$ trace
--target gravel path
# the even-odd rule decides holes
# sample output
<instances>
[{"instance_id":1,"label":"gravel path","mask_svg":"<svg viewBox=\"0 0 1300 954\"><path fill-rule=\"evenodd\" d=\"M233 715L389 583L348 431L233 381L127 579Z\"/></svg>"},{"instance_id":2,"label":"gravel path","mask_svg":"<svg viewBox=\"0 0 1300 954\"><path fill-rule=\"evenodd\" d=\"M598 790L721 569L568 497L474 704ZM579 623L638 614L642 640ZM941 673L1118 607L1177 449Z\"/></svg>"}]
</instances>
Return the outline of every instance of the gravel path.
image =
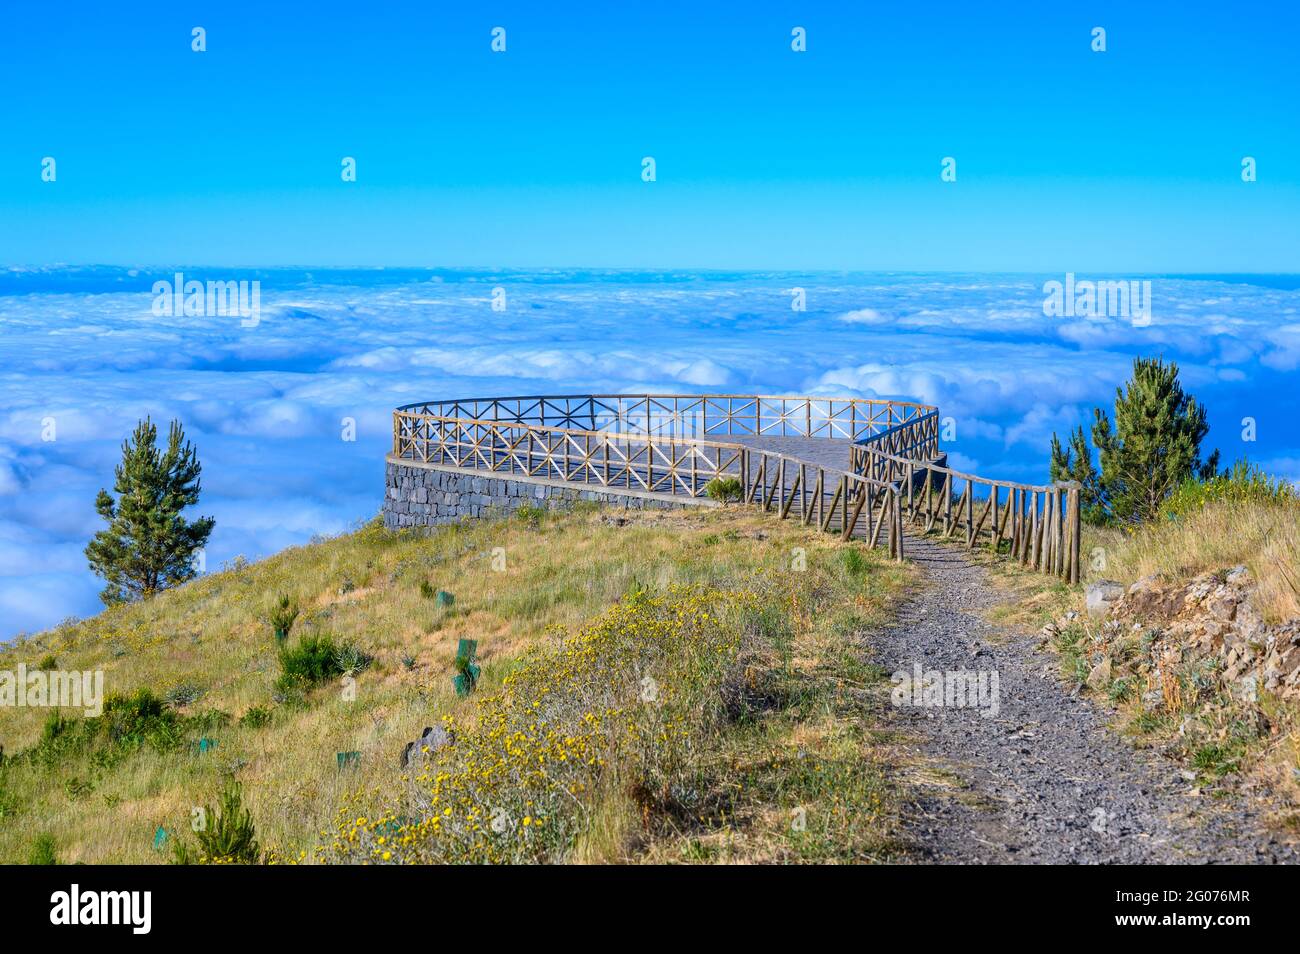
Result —
<instances>
[{"instance_id":1,"label":"gravel path","mask_svg":"<svg viewBox=\"0 0 1300 954\"><path fill-rule=\"evenodd\" d=\"M1300 855L1268 834L1238 796L1222 799L1196 794L1179 765L1156 754L1137 750L1106 727L1107 717L1085 699L1073 697L1060 684L1055 654L1038 648L1038 635L1005 631L983 619L980 611L999 602L981 567L969 562L960 548L911 537L907 555L921 566L930 581L889 628L869 636L875 659L891 672L922 670L997 672L999 709L887 705L887 716L920 766L914 771L907 833L922 861L949 863L1295 863Z\"/></svg>"}]
</instances>

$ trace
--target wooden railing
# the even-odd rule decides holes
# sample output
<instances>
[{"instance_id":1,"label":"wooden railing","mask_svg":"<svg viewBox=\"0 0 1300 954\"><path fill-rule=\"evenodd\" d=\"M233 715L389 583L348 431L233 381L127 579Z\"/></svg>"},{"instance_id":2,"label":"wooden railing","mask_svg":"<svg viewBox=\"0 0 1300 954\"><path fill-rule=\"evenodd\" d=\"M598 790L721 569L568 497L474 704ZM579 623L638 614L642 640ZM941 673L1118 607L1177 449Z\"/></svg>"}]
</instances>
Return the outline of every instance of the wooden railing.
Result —
<instances>
[{"instance_id":1,"label":"wooden railing","mask_svg":"<svg viewBox=\"0 0 1300 954\"><path fill-rule=\"evenodd\" d=\"M859 537L874 547L884 542L893 558L902 559L904 547L899 485L804 461L789 455L741 444L693 438L626 433L423 413L404 408L395 413L393 459L479 470L494 474L558 480L609 489L705 498L711 481L732 478L739 482L741 502L817 527L845 539Z\"/></svg>"},{"instance_id":2,"label":"wooden railing","mask_svg":"<svg viewBox=\"0 0 1300 954\"><path fill-rule=\"evenodd\" d=\"M1004 550L1024 566L1077 583L1080 578L1080 485L1075 482L1058 482L1052 485L1031 485L970 475L937 463L933 454L926 459L894 453L874 437L856 443L852 450L852 470L871 479L899 484L902 491L901 504L906 523L927 534L937 529L943 537L963 536L968 550L986 542L994 553ZM927 446L919 424L914 446ZM908 439L890 435L890 441L902 440L906 446Z\"/></svg>"},{"instance_id":3,"label":"wooden railing","mask_svg":"<svg viewBox=\"0 0 1300 954\"><path fill-rule=\"evenodd\" d=\"M396 412L438 417L525 423L561 428L684 437L736 436L742 435L835 438L855 441L933 414L937 424L937 409L917 403L863 399L798 396L616 394L471 398L407 405Z\"/></svg>"},{"instance_id":4,"label":"wooden railing","mask_svg":"<svg viewBox=\"0 0 1300 954\"><path fill-rule=\"evenodd\" d=\"M1030 485L964 474L941 463L938 408L918 403L842 398L717 395L629 395L625 394L462 399L409 405L395 411L392 459L571 482L619 490L702 498L711 480L733 478L740 482L742 501L842 536L865 538L873 547L884 540L893 556L902 559L905 529L964 539L968 549L985 544L1031 568L1078 582L1080 575L1080 487L1076 484ZM743 442L766 437L828 438L850 442L846 471Z\"/></svg>"}]
</instances>

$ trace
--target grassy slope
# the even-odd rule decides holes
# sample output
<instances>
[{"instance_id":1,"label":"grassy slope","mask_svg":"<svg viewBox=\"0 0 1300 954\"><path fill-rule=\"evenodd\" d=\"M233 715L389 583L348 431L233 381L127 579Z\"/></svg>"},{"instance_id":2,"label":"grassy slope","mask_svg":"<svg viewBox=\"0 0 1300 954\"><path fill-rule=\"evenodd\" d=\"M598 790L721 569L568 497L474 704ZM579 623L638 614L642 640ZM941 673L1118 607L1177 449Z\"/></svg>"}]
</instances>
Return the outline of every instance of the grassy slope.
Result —
<instances>
[{"instance_id":1,"label":"grassy slope","mask_svg":"<svg viewBox=\"0 0 1300 954\"><path fill-rule=\"evenodd\" d=\"M1148 574L1162 573L1174 579L1188 579L1200 573L1245 564L1260 587L1253 602L1269 622L1278 622L1300 616L1300 507L1294 502L1268 503L1220 501L1176 520L1166 520L1134 532L1115 530L1093 530L1084 535L1084 563L1105 557L1091 576L1131 582Z\"/></svg>"},{"instance_id":2,"label":"grassy slope","mask_svg":"<svg viewBox=\"0 0 1300 954\"><path fill-rule=\"evenodd\" d=\"M53 835L61 861L147 863L167 859L152 847L156 827L183 834L195 805L211 804L226 775L240 779L262 843L290 857L319 845L345 795L358 788L386 791L401 783L396 761L404 743L446 714L470 718L475 700L457 699L450 684L457 639L477 638L483 669L480 694L492 692L522 653L544 642L549 627L573 628L617 601L635 581L652 585L787 580L793 548L805 546L818 600L783 605L791 624L781 671L793 690L787 706L712 739L715 748L695 767L701 784L746 795L727 799L728 813L683 824L663 819L633 836L618 793L596 815L607 815L605 835L585 837L580 853L602 861L637 854L702 859L831 857L886 848L889 818L884 776L868 757L872 740L853 688L879 677L844 647L854 631L874 621L908 573L871 553L846 570L838 542L793 525L736 510L636 516L625 527L593 509L571 515L475 523L420 537L371 529L281 554L246 568L216 573L142 605L119 608L4 649L0 669L54 655L63 670L104 669L106 691L124 693L146 686L161 695L180 686L197 687L202 695L181 711L219 710L232 716L211 753L159 752L145 746L108 768L80 755L52 768L11 761L0 773L0 861L26 861L38 836ZM348 702L334 685L315 690L306 708L276 706L271 724L254 730L234 722L253 705L270 705L279 662L265 614L278 593L294 595L304 609L294 634L329 633L374 654L375 663L358 677L355 701ZM6 711L0 740L11 757L39 740L45 710ZM812 806L809 836L789 845L783 800ZM868 832L845 823L855 799L870 803L880 824ZM456 595L455 606L443 610L420 593L422 580ZM360 750L360 769L339 773L335 752ZM808 589L803 574L797 586L768 586L766 599ZM505 548L506 569L490 568L496 547Z\"/></svg>"}]
</instances>

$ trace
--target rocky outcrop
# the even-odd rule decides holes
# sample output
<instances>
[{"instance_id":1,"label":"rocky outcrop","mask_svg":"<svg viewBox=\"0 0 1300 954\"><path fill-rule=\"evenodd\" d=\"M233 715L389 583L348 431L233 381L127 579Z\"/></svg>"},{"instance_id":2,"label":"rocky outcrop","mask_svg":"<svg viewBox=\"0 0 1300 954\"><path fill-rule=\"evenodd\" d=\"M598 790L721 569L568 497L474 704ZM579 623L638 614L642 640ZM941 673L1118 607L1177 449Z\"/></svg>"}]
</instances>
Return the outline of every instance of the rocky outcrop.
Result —
<instances>
[{"instance_id":1,"label":"rocky outcrop","mask_svg":"<svg viewBox=\"0 0 1300 954\"><path fill-rule=\"evenodd\" d=\"M1300 619L1268 625L1251 601L1256 585L1243 565L1229 570L1203 574L1184 584L1153 576L1140 579L1115 599L1111 583L1094 600L1090 586L1088 609L1104 606L1101 631L1093 635L1089 663L1099 685L1125 674L1149 676L1146 700L1157 705L1163 693L1171 692L1170 675L1194 673L1197 679L1244 701L1254 701L1260 688L1286 698L1300 698ZM1057 632L1074 621L1064 619L1050 627Z\"/></svg>"}]
</instances>

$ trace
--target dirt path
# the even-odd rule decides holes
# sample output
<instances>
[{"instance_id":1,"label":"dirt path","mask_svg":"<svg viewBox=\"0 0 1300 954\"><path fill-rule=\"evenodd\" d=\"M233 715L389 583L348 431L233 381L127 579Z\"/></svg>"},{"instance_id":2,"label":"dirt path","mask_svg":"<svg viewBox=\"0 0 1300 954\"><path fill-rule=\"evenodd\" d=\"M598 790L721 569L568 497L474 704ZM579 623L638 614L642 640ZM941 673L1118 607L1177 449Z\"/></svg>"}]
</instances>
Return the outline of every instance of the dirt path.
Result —
<instances>
[{"instance_id":1,"label":"dirt path","mask_svg":"<svg viewBox=\"0 0 1300 954\"><path fill-rule=\"evenodd\" d=\"M1259 821L1236 797L1222 800L1192 793L1194 785L1171 760L1136 750L1106 727L1106 716L1085 699L1070 696L1059 681L1055 655L1038 647L1037 635L1008 633L986 621L979 612L998 602L982 568L967 561L960 548L914 538L907 541L908 556L921 566L929 581L921 593L902 608L896 624L869 637L874 660L892 672L921 670L997 672L998 711L948 707L886 706L888 720L905 738L919 765L908 833L923 861L951 863L1296 863L1300 855L1260 829Z\"/></svg>"}]
</instances>

